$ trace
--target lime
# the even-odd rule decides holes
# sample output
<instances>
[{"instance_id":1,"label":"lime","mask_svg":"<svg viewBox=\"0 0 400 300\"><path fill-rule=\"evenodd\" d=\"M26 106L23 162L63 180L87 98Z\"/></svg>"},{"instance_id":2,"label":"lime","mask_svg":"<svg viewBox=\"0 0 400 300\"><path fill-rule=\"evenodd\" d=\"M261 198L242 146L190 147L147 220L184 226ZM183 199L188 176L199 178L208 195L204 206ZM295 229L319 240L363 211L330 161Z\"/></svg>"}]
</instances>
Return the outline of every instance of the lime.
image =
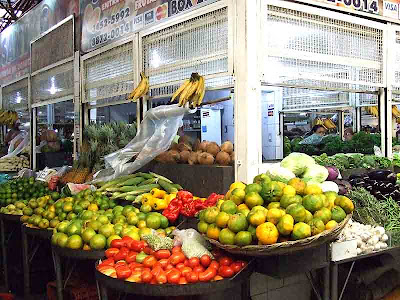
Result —
<instances>
[{"instance_id":1,"label":"lime","mask_svg":"<svg viewBox=\"0 0 400 300\"><path fill-rule=\"evenodd\" d=\"M120 235L122 231L124 225L120 223L116 224L114 226L114 231L116 235Z\"/></svg>"},{"instance_id":2,"label":"lime","mask_svg":"<svg viewBox=\"0 0 400 300\"><path fill-rule=\"evenodd\" d=\"M149 228L141 228L138 233L139 233L139 235L141 238L145 235L150 235L151 233L151 229Z\"/></svg>"},{"instance_id":3,"label":"lime","mask_svg":"<svg viewBox=\"0 0 400 300\"><path fill-rule=\"evenodd\" d=\"M93 220L89 222L88 226L93 229L93 230L98 231L99 229L103 224L97 220Z\"/></svg>"},{"instance_id":4,"label":"lime","mask_svg":"<svg viewBox=\"0 0 400 300\"><path fill-rule=\"evenodd\" d=\"M92 219L92 218L94 215L93 211L86 210L84 211L83 212L80 217L83 220L88 220Z\"/></svg>"},{"instance_id":5,"label":"lime","mask_svg":"<svg viewBox=\"0 0 400 300\"><path fill-rule=\"evenodd\" d=\"M163 229L167 228L169 226L169 222L167 218L165 216L161 215L160 218L160 227Z\"/></svg>"},{"instance_id":6,"label":"lime","mask_svg":"<svg viewBox=\"0 0 400 300\"><path fill-rule=\"evenodd\" d=\"M235 236L235 244L239 246L243 246L250 245L252 241L252 234L248 231L239 231Z\"/></svg>"},{"instance_id":7,"label":"lime","mask_svg":"<svg viewBox=\"0 0 400 300\"><path fill-rule=\"evenodd\" d=\"M83 200L79 202L79 204L82 208L86 210L86 208L87 210L90 204L90 202L86 200Z\"/></svg>"},{"instance_id":8,"label":"lime","mask_svg":"<svg viewBox=\"0 0 400 300\"><path fill-rule=\"evenodd\" d=\"M142 212L141 212L137 213L137 214L139 221L141 220L145 220L146 218L146 214Z\"/></svg>"},{"instance_id":9,"label":"lime","mask_svg":"<svg viewBox=\"0 0 400 300\"><path fill-rule=\"evenodd\" d=\"M137 213L132 212L127 218L127 223L130 225L136 225L138 223L139 219L137 215L135 214ZM167 219L167 223L168 225L168 221Z\"/></svg>"},{"instance_id":10,"label":"lime","mask_svg":"<svg viewBox=\"0 0 400 300\"><path fill-rule=\"evenodd\" d=\"M118 216L113 219L113 224L119 224L117 223L124 224L126 223L126 218L125 216L121 214L121 215Z\"/></svg>"},{"instance_id":11,"label":"lime","mask_svg":"<svg viewBox=\"0 0 400 300\"><path fill-rule=\"evenodd\" d=\"M140 208L140 211L146 213L150 212L152 209L151 205L146 203L147 204L143 204Z\"/></svg>"},{"instance_id":12,"label":"lime","mask_svg":"<svg viewBox=\"0 0 400 300\"><path fill-rule=\"evenodd\" d=\"M66 247L70 249L81 249L83 245L83 242L81 236L74 234L69 237L66 244Z\"/></svg>"},{"instance_id":13,"label":"lime","mask_svg":"<svg viewBox=\"0 0 400 300\"><path fill-rule=\"evenodd\" d=\"M118 205L114 207L112 211L114 215L115 214L118 212L122 214L122 212L124 208L123 206Z\"/></svg>"},{"instance_id":14,"label":"lime","mask_svg":"<svg viewBox=\"0 0 400 300\"><path fill-rule=\"evenodd\" d=\"M94 235L96 235L95 229L94 231L92 228L88 228L86 229L82 232L82 238L85 243L89 243L91 239Z\"/></svg>"},{"instance_id":15,"label":"lime","mask_svg":"<svg viewBox=\"0 0 400 300\"><path fill-rule=\"evenodd\" d=\"M107 238L114 234L115 233L114 228L115 227L111 224L104 224L106 225L102 225L99 229L99 233L103 235Z\"/></svg>"},{"instance_id":16,"label":"lime","mask_svg":"<svg viewBox=\"0 0 400 300\"><path fill-rule=\"evenodd\" d=\"M130 231L126 234L123 236L128 236L135 240L139 241L140 240L140 236L138 232L133 230Z\"/></svg>"},{"instance_id":17,"label":"lime","mask_svg":"<svg viewBox=\"0 0 400 300\"><path fill-rule=\"evenodd\" d=\"M57 240L57 244L58 246L63 248L66 247L67 243L69 238L68 237L65 233L59 233Z\"/></svg>"},{"instance_id":18,"label":"lime","mask_svg":"<svg viewBox=\"0 0 400 300\"><path fill-rule=\"evenodd\" d=\"M100 215L99 217L98 215L97 221L98 221L102 224L104 225L109 223L109 220L107 216L105 215Z\"/></svg>"},{"instance_id":19,"label":"lime","mask_svg":"<svg viewBox=\"0 0 400 300\"><path fill-rule=\"evenodd\" d=\"M220 210L229 214L235 214L237 211L237 206L234 201L230 200L227 200L222 203Z\"/></svg>"},{"instance_id":20,"label":"lime","mask_svg":"<svg viewBox=\"0 0 400 300\"><path fill-rule=\"evenodd\" d=\"M156 229L160 228L161 224L161 218L158 216L153 214L146 216L146 223L147 227L152 229Z\"/></svg>"},{"instance_id":21,"label":"lime","mask_svg":"<svg viewBox=\"0 0 400 300\"><path fill-rule=\"evenodd\" d=\"M133 209L134 207L130 205L128 205L124 207L122 211L122 214L126 217L128 216L129 212L133 211Z\"/></svg>"},{"instance_id":22,"label":"lime","mask_svg":"<svg viewBox=\"0 0 400 300\"><path fill-rule=\"evenodd\" d=\"M65 233L69 236L80 234L81 230L81 226L80 225L75 223L71 223L66 229Z\"/></svg>"}]
</instances>

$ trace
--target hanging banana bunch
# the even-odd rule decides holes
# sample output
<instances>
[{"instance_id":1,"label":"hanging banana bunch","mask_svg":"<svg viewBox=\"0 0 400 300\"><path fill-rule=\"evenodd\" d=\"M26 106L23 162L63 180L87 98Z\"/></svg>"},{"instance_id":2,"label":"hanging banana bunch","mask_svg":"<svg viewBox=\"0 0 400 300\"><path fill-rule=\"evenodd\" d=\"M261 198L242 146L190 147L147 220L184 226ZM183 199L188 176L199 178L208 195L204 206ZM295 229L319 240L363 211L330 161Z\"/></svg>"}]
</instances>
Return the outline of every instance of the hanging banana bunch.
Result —
<instances>
[{"instance_id":1,"label":"hanging banana bunch","mask_svg":"<svg viewBox=\"0 0 400 300\"><path fill-rule=\"evenodd\" d=\"M12 126L19 118L18 113L14 111L8 111L0 109L0 125L5 125Z\"/></svg>"},{"instance_id":2,"label":"hanging banana bunch","mask_svg":"<svg viewBox=\"0 0 400 300\"><path fill-rule=\"evenodd\" d=\"M172 103L179 95L179 106L184 106L188 101L192 107L196 107L200 106L204 97L205 93L205 84L204 77L196 73L192 73L190 79L186 80L178 89L173 95L171 101Z\"/></svg>"},{"instance_id":3,"label":"hanging banana bunch","mask_svg":"<svg viewBox=\"0 0 400 300\"><path fill-rule=\"evenodd\" d=\"M397 106L398 105L393 105L392 108L392 113L393 117L397 118L396 119L400 118L400 111Z\"/></svg>"},{"instance_id":4,"label":"hanging banana bunch","mask_svg":"<svg viewBox=\"0 0 400 300\"><path fill-rule=\"evenodd\" d=\"M379 117L379 111L377 106L366 106L368 107L364 107L364 108L367 112L375 117Z\"/></svg>"},{"instance_id":5,"label":"hanging banana bunch","mask_svg":"<svg viewBox=\"0 0 400 300\"><path fill-rule=\"evenodd\" d=\"M323 120L323 126L329 130L332 129L336 129L336 125L335 124L331 119L327 118Z\"/></svg>"},{"instance_id":6,"label":"hanging banana bunch","mask_svg":"<svg viewBox=\"0 0 400 300\"><path fill-rule=\"evenodd\" d=\"M128 99L132 100L134 102L141 97L147 94L149 90L149 82L148 77L143 73L145 72L141 72L140 75L141 76L141 80L139 84L132 92L129 96Z\"/></svg>"}]
</instances>

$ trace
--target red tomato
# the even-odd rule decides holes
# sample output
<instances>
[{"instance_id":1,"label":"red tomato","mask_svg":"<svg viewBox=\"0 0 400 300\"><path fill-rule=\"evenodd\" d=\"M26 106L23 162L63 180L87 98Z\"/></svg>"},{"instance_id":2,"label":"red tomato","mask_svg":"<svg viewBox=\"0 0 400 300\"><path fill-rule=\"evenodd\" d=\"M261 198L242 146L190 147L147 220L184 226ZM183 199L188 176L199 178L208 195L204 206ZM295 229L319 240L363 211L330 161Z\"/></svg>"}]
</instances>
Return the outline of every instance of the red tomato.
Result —
<instances>
[{"instance_id":1,"label":"red tomato","mask_svg":"<svg viewBox=\"0 0 400 300\"><path fill-rule=\"evenodd\" d=\"M205 254L206 255L204 255L200 258L200 262L205 268L209 266L211 262L211 260L210 256L209 256Z\"/></svg>"},{"instance_id":2,"label":"red tomato","mask_svg":"<svg viewBox=\"0 0 400 300\"><path fill-rule=\"evenodd\" d=\"M152 269L148 268L143 267L142 270L142 272L151 272L151 270Z\"/></svg>"},{"instance_id":3,"label":"red tomato","mask_svg":"<svg viewBox=\"0 0 400 300\"><path fill-rule=\"evenodd\" d=\"M133 240L130 245L131 250L135 251L136 252L140 252L146 247L144 243L144 241L139 241Z\"/></svg>"},{"instance_id":4,"label":"red tomato","mask_svg":"<svg viewBox=\"0 0 400 300\"><path fill-rule=\"evenodd\" d=\"M151 280L150 284L158 284L156 278L153 276L152 280Z\"/></svg>"},{"instance_id":5,"label":"red tomato","mask_svg":"<svg viewBox=\"0 0 400 300\"><path fill-rule=\"evenodd\" d=\"M215 268L210 267L203 272L199 273L199 275L198 277L200 282L206 282L210 281L216 276L217 272L215 269Z\"/></svg>"},{"instance_id":6,"label":"red tomato","mask_svg":"<svg viewBox=\"0 0 400 300\"><path fill-rule=\"evenodd\" d=\"M124 236L122 239L124 242L126 247L130 248L130 246L133 240L132 238L128 236Z\"/></svg>"},{"instance_id":7,"label":"red tomato","mask_svg":"<svg viewBox=\"0 0 400 300\"><path fill-rule=\"evenodd\" d=\"M193 258L189 259L189 266L192 268L194 268L200 265L200 262L199 258L195 257L191 257Z\"/></svg>"},{"instance_id":8,"label":"red tomato","mask_svg":"<svg viewBox=\"0 0 400 300\"><path fill-rule=\"evenodd\" d=\"M143 265L146 267L152 268L157 262L157 260L154 256L150 255L146 257L145 257L143 261Z\"/></svg>"},{"instance_id":9,"label":"red tomato","mask_svg":"<svg viewBox=\"0 0 400 300\"><path fill-rule=\"evenodd\" d=\"M110 247L114 248L118 248L119 249L125 246L125 242L121 239L115 239L111 241L110 246Z\"/></svg>"},{"instance_id":10,"label":"red tomato","mask_svg":"<svg viewBox=\"0 0 400 300\"><path fill-rule=\"evenodd\" d=\"M181 277L181 273L180 271L176 269L171 269L167 276L168 283L177 284L179 283L179 278Z\"/></svg>"},{"instance_id":11,"label":"red tomato","mask_svg":"<svg viewBox=\"0 0 400 300\"><path fill-rule=\"evenodd\" d=\"M239 262L233 262L230 266L234 272L235 274L239 272L242 268L241 263Z\"/></svg>"},{"instance_id":12,"label":"red tomato","mask_svg":"<svg viewBox=\"0 0 400 300\"><path fill-rule=\"evenodd\" d=\"M182 252L182 250L180 246L175 246L174 248L173 246L172 253Z\"/></svg>"},{"instance_id":13,"label":"red tomato","mask_svg":"<svg viewBox=\"0 0 400 300\"><path fill-rule=\"evenodd\" d=\"M157 275L156 278L158 284L163 284L167 283L167 276L164 271L161 271L160 274Z\"/></svg>"},{"instance_id":14,"label":"red tomato","mask_svg":"<svg viewBox=\"0 0 400 300\"><path fill-rule=\"evenodd\" d=\"M179 280L178 284L187 284L188 283L185 277L180 277Z\"/></svg>"},{"instance_id":15,"label":"red tomato","mask_svg":"<svg viewBox=\"0 0 400 300\"><path fill-rule=\"evenodd\" d=\"M190 267L189 259L185 258L184 265L188 267Z\"/></svg>"},{"instance_id":16,"label":"red tomato","mask_svg":"<svg viewBox=\"0 0 400 300\"><path fill-rule=\"evenodd\" d=\"M142 267L142 264L138 263L134 261L134 262L129 263L129 268L133 269L137 267Z\"/></svg>"},{"instance_id":17,"label":"red tomato","mask_svg":"<svg viewBox=\"0 0 400 300\"><path fill-rule=\"evenodd\" d=\"M183 253L181 252L176 252L171 255L169 259L171 264L176 265L185 261L185 257Z\"/></svg>"},{"instance_id":18,"label":"red tomato","mask_svg":"<svg viewBox=\"0 0 400 300\"><path fill-rule=\"evenodd\" d=\"M149 255L152 255L154 253L154 249L153 251L150 247L146 247L143 249L143 253L144 252Z\"/></svg>"},{"instance_id":19,"label":"red tomato","mask_svg":"<svg viewBox=\"0 0 400 300\"><path fill-rule=\"evenodd\" d=\"M160 263L161 266L164 270L165 268L169 263L169 260L167 259L162 259L157 262Z\"/></svg>"},{"instance_id":20,"label":"red tomato","mask_svg":"<svg viewBox=\"0 0 400 300\"><path fill-rule=\"evenodd\" d=\"M150 273L152 272L147 271L143 271L141 275L141 278L142 282L146 283L150 283L153 277L154 276Z\"/></svg>"},{"instance_id":21,"label":"red tomato","mask_svg":"<svg viewBox=\"0 0 400 300\"><path fill-rule=\"evenodd\" d=\"M214 281L223 280L223 277L219 275L216 275L213 279Z\"/></svg>"},{"instance_id":22,"label":"red tomato","mask_svg":"<svg viewBox=\"0 0 400 300\"><path fill-rule=\"evenodd\" d=\"M235 262L240 263L242 268L244 268L247 264L247 262L245 261L240 260Z\"/></svg>"},{"instance_id":23,"label":"red tomato","mask_svg":"<svg viewBox=\"0 0 400 300\"><path fill-rule=\"evenodd\" d=\"M125 279L129 277L132 273L132 272L129 268L129 267L125 265L126 266L121 266L118 268L116 268L116 274L118 279Z\"/></svg>"},{"instance_id":24,"label":"red tomato","mask_svg":"<svg viewBox=\"0 0 400 300\"><path fill-rule=\"evenodd\" d=\"M107 258L114 257L114 255L116 255L119 251L119 249L117 248L110 248L105 251L105 255Z\"/></svg>"},{"instance_id":25,"label":"red tomato","mask_svg":"<svg viewBox=\"0 0 400 300\"><path fill-rule=\"evenodd\" d=\"M219 263L217 261L213 260L210 264L209 266L215 268L217 271L219 268Z\"/></svg>"},{"instance_id":26,"label":"red tomato","mask_svg":"<svg viewBox=\"0 0 400 300\"><path fill-rule=\"evenodd\" d=\"M220 266L229 266L231 265L233 261L230 257L224 256L220 258L219 261Z\"/></svg>"},{"instance_id":27,"label":"red tomato","mask_svg":"<svg viewBox=\"0 0 400 300\"><path fill-rule=\"evenodd\" d=\"M194 283L198 282L198 273L194 272L191 272L186 274L186 278L187 282L192 283Z\"/></svg>"},{"instance_id":28,"label":"red tomato","mask_svg":"<svg viewBox=\"0 0 400 300\"><path fill-rule=\"evenodd\" d=\"M176 265L176 268L179 270L183 269L185 267L184 263L180 263Z\"/></svg>"},{"instance_id":29,"label":"red tomato","mask_svg":"<svg viewBox=\"0 0 400 300\"><path fill-rule=\"evenodd\" d=\"M168 250L159 250L153 253L155 254L153 254L158 260L165 259L169 258L171 256L171 252Z\"/></svg>"},{"instance_id":30,"label":"red tomato","mask_svg":"<svg viewBox=\"0 0 400 300\"><path fill-rule=\"evenodd\" d=\"M132 269L132 271L139 272L139 271L142 272L143 271L143 267L136 267Z\"/></svg>"},{"instance_id":31,"label":"red tomato","mask_svg":"<svg viewBox=\"0 0 400 300\"><path fill-rule=\"evenodd\" d=\"M186 274L192 272L192 269L189 267L184 267L184 268L180 270L182 275L183 276L187 277L186 276Z\"/></svg>"},{"instance_id":32,"label":"red tomato","mask_svg":"<svg viewBox=\"0 0 400 300\"><path fill-rule=\"evenodd\" d=\"M125 261L129 264L136 261L136 257L138 253L133 251L129 251L125 258Z\"/></svg>"},{"instance_id":33,"label":"red tomato","mask_svg":"<svg viewBox=\"0 0 400 300\"><path fill-rule=\"evenodd\" d=\"M233 276L234 274L234 272L232 268L228 266L221 266L218 271L218 274L223 277L225 278L229 278Z\"/></svg>"},{"instance_id":34,"label":"red tomato","mask_svg":"<svg viewBox=\"0 0 400 300\"><path fill-rule=\"evenodd\" d=\"M161 267L156 267L154 268L153 268L151 272L154 277L156 277L163 271Z\"/></svg>"},{"instance_id":35,"label":"red tomato","mask_svg":"<svg viewBox=\"0 0 400 300\"><path fill-rule=\"evenodd\" d=\"M114 266L115 264L114 260L113 258L109 258L104 260L103 260L101 264L98 266L106 266L106 265L110 266Z\"/></svg>"},{"instance_id":36,"label":"red tomato","mask_svg":"<svg viewBox=\"0 0 400 300\"><path fill-rule=\"evenodd\" d=\"M114 260L118 261L121 260L125 260L125 259L129 252L129 249L125 247L122 247L118 253L114 256Z\"/></svg>"},{"instance_id":37,"label":"red tomato","mask_svg":"<svg viewBox=\"0 0 400 300\"><path fill-rule=\"evenodd\" d=\"M194 272L199 273L206 271L205 270L203 266L199 265L193 268L193 270Z\"/></svg>"},{"instance_id":38,"label":"red tomato","mask_svg":"<svg viewBox=\"0 0 400 300\"><path fill-rule=\"evenodd\" d=\"M166 271L167 271L174 268L174 266L170 264L169 264L163 269Z\"/></svg>"},{"instance_id":39,"label":"red tomato","mask_svg":"<svg viewBox=\"0 0 400 300\"><path fill-rule=\"evenodd\" d=\"M121 266L125 266L128 264L123 260L118 261L116 262L114 267L116 268Z\"/></svg>"}]
</instances>

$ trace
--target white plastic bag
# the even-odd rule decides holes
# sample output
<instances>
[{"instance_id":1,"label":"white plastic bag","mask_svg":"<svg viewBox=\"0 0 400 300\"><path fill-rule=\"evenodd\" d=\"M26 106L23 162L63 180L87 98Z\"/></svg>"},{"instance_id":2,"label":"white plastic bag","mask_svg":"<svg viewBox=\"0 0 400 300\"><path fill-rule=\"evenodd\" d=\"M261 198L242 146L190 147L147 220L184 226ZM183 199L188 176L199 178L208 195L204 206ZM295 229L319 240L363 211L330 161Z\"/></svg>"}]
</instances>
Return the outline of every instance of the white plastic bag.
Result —
<instances>
[{"instance_id":1,"label":"white plastic bag","mask_svg":"<svg viewBox=\"0 0 400 300\"><path fill-rule=\"evenodd\" d=\"M183 124L182 119L185 114L196 112L180 106L176 105L166 105L153 108L147 111L135 138L122 149L105 157L106 169L102 170L95 174L93 182L106 181L112 180L120 176L131 174L151 161L157 156L169 148L178 130ZM135 156L137 157L132 163L127 163Z\"/></svg>"},{"instance_id":2,"label":"white plastic bag","mask_svg":"<svg viewBox=\"0 0 400 300\"><path fill-rule=\"evenodd\" d=\"M211 245L204 239L202 235L195 230L191 229L181 230L176 229L172 232L175 237L174 241L174 245L182 245L182 250L186 257L189 258L196 257L200 258L201 256L206 255L210 256L211 259L213 256L208 249L211 249Z\"/></svg>"},{"instance_id":3,"label":"white plastic bag","mask_svg":"<svg viewBox=\"0 0 400 300\"><path fill-rule=\"evenodd\" d=\"M29 145L30 141L30 136L28 132L22 132L14 138L10 143L7 155L2 157L1 159L6 158L8 158L16 156L22 152L25 147ZM15 144L19 141L21 141L19 145L16 147L15 148Z\"/></svg>"}]
</instances>

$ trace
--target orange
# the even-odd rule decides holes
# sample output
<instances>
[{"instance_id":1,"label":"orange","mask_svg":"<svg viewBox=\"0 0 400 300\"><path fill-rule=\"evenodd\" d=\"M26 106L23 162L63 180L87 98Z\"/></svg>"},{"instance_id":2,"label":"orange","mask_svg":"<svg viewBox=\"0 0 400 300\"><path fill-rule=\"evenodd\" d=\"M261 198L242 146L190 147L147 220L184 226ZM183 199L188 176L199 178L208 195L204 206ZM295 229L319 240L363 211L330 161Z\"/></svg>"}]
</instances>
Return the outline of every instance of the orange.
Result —
<instances>
[{"instance_id":1,"label":"orange","mask_svg":"<svg viewBox=\"0 0 400 300\"><path fill-rule=\"evenodd\" d=\"M342 222L346 217L346 212L339 206L334 206L331 211L332 213L332 220L336 221L338 223Z\"/></svg>"},{"instance_id":2,"label":"orange","mask_svg":"<svg viewBox=\"0 0 400 300\"><path fill-rule=\"evenodd\" d=\"M276 243L278 239L279 235L279 233L276 227L273 223L269 222L267 222L257 226L256 231L256 235L258 239L261 244L267 245Z\"/></svg>"},{"instance_id":3,"label":"orange","mask_svg":"<svg viewBox=\"0 0 400 300\"><path fill-rule=\"evenodd\" d=\"M234 245L235 243L235 233L230 230L231 229L225 228L221 230L219 234L219 238L218 239L220 243L227 245Z\"/></svg>"},{"instance_id":4,"label":"orange","mask_svg":"<svg viewBox=\"0 0 400 300\"><path fill-rule=\"evenodd\" d=\"M344 196L340 196L335 199L337 199L335 202L335 204L340 206L342 208L343 208L346 213L349 214L354 210L354 205L352 201L348 198ZM337 203L338 201L338 204L336 204Z\"/></svg>"},{"instance_id":5,"label":"orange","mask_svg":"<svg viewBox=\"0 0 400 300\"><path fill-rule=\"evenodd\" d=\"M232 231L236 233L243 230L247 229L248 225L248 224L247 220L245 216L241 214L230 215L228 222L228 228Z\"/></svg>"},{"instance_id":6,"label":"orange","mask_svg":"<svg viewBox=\"0 0 400 300\"><path fill-rule=\"evenodd\" d=\"M223 228L227 227L227 226L230 216L227 212L222 211L217 215L216 219L216 223L215 223L218 227Z\"/></svg>"},{"instance_id":7,"label":"orange","mask_svg":"<svg viewBox=\"0 0 400 300\"><path fill-rule=\"evenodd\" d=\"M296 222L302 222L306 219L307 215L306 210L301 204L290 204L286 209L286 213L292 216Z\"/></svg>"},{"instance_id":8,"label":"orange","mask_svg":"<svg viewBox=\"0 0 400 300\"><path fill-rule=\"evenodd\" d=\"M87 209L87 210L92 211L98 211L98 207L97 204L93 203L89 205Z\"/></svg>"},{"instance_id":9,"label":"orange","mask_svg":"<svg viewBox=\"0 0 400 300\"><path fill-rule=\"evenodd\" d=\"M280 234L285 235L290 235L293 230L294 224L294 220L292 216L288 214L287 214L280 219L277 225L277 228Z\"/></svg>"},{"instance_id":10,"label":"orange","mask_svg":"<svg viewBox=\"0 0 400 300\"><path fill-rule=\"evenodd\" d=\"M239 246L246 246L251 244L252 240L252 235L250 232L246 231L239 231L235 236L235 244Z\"/></svg>"},{"instance_id":11,"label":"orange","mask_svg":"<svg viewBox=\"0 0 400 300\"><path fill-rule=\"evenodd\" d=\"M313 218L313 214L307 210L306 211L306 216L304 222L306 223L310 222Z\"/></svg>"},{"instance_id":12,"label":"orange","mask_svg":"<svg viewBox=\"0 0 400 300\"><path fill-rule=\"evenodd\" d=\"M286 185L283 189L283 197L284 195L291 196L295 196L296 194L296 189L293 187L289 185Z\"/></svg>"},{"instance_id":13,"label":"orange","mask_svg":"<svg viewBox=\"0 0 400 300\"><path fill-rule=\"evenodd\" d=\"M304 190L306 187L306 183L302 180L299 178L292 178L288 183L288 185L294 187L296 191L296 194L303 195L304 195Z\"/></svg>"},{"instance_id":14,"label":"orange","mask_svg":"<svg viewBox=\"0 0 400 300\"><path fill-rule=\"evenodd\" d=\"M215 224L211 224L208 226L207 233L207 237L211 239L218 240L219 238L220 230Z\"/></svg>"},{"instance_id":15,"label":"orange","mask_svg":"<svg viewBox=\"0 0 400 300\"><path fill-rule=\"evenodd\" d=\"M281 206L280 202L272 202L268 204L267 209L276 208L280 208Z\"/></svg>"},{"instance_id":16,"label":"orange","mask_svg":"<svg viewBox=\"0 0 400 300\"><path fill-rule=\"evenodd\" d=\"M317 212L315 211L319 210L324 207L324 202L322 198L317 195L308 195L303 198L303 206L312 213Z\"/></svg>"},{"instance_id":17,"label":"orange","mask_svg":"<svg viewBox=\"0 0 400 300\"><path fill-rule=\"evenodd\" d=\"M292 234L292 238L295 240L303 239L311 236L311 227L303 222L295 223Z\"/></svg>"},{"instance_id":18,"label":"orange","mask_svg":"<svg viewBox=\"0 0 400 300\"><path fill-rule=\"evenodd\" d=\"M256 227L256 226L260 225L266 221L266 216L263 211L259 210L255 210L257 211L252 211L247 215L247 219L250 224Z\"/></svg>"},{"instance_id":19,"label":"orange","mask_svg":"<svg viewBox=\"0 0 400 300\"><path fill-rule=\"evenodd\" d=\"M314 218L319 218L323 221L324 225L328 223L331 219L332 215L330 210L328 208L324 207L314 213Z\"/></svg>"},{"instance_id":20,"label":"orange","mask_svg":"<svg viewBox=\"0 0 400 300\"><path fill-rule=\"evenodd\" d=\"M322 194L322 190L318 185L314 184L310 184L309 186L308 184L304 190L304 194L307 195L311 195Z\"/></svg>"},{"instance_id":21,"label":"orange","mask_svg":"<svg viewBox=\"0 0 400 300\"><path fill-rule=\"evenodd\" d=\"M295 203L302 204L302 197L298 195L293 196L287 195L283 195L280 200L280 207L285 208L286 208L290 205Z\"/></svg>"},{"instance_id":22,"label":"orange","mask_svg":"<svg viewBox=\"0 0 400 300\"><path fill-rule=\"evenodd\" d=\"M267 215L267 220L275 225L278 224L278 223L280 219L283 215L282 211L280 209L276 208L271 208L273 209L268 210Z\"/></svg>"},{"instance_id":23,"label":"orange","mask_svg":"<svg viewBox=\"0 0 400 300\"><path fill-rule=\"evenodd\" d=\"M332 220L330 221L325 225L325 229L328 230L335 228L338 224L336 221Z\"/></svg>"},{"instance_id":24,"label":"orange","mask_svg":"<svg viewBox=\"0 0 400 300\"><path fill-rule=\"evenodd\" d=\"M311 233L313 236L318 234L324 231L325 230L325 226L323 221L319 218L315 218L310 222L308 224L311 228Z\"/></svg>"}]
</instances>

